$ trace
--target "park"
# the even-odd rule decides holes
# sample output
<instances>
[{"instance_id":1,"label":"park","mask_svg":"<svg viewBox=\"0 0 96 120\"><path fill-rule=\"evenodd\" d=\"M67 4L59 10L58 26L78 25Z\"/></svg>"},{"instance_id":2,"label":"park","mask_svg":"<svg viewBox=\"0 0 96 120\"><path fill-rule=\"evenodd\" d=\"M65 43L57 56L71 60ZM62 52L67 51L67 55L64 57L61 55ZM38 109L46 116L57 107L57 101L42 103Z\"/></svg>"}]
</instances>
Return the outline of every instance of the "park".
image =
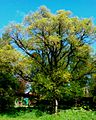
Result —
<instances>
[{"instance_id":1,"label":"park","mask_svg":"<svg viewBox=\"0 0 96 120\"><path fill-rule=\"evenodd\" d=\"M59 9L54 12L50 12L52 11L45 5L41 6L33 12L28 12L23 18L22 22L12 22L5 26L1 34L0 41L0 120L96 120L96 59L96 44L95 46L96 38L96 26L91 18L81 18L76 16L71 13L73 12L69 10Z\"/></svg>"}]
</instances>

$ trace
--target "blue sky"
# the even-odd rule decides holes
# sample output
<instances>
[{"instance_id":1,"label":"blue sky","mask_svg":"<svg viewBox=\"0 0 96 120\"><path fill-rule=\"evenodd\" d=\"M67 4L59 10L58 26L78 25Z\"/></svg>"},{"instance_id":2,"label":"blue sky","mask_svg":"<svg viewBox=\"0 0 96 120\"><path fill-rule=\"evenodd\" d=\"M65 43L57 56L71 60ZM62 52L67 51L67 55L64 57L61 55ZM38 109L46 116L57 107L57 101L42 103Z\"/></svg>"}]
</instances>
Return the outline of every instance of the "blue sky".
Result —
<instances>
[{"instance_id":1,"label":"blue sky","mask_svg":"<svg viewBox=\"0 0 96 120\"><path fill-rule=\"evenodd\" d=\"M72 11L72 13L76 16L83 17L81 18L89 17L93 17L94 19L94 23L96 23L96 0L0 0L0 29L5 26L11 21L15 21L18 22L22 21L24 15L25 15L30 11L34 11L38 9L38 7L42 6L43 5L47 6L52 12L56 12L56 10L63 9Z\"/></svg>"},{"instance_id":2,"label":"blue sky","mask_svg":"<svg viewBox=\"0 0 96 120\"><path fill-rule=\"evenodd\" d=\"M25 15L30 11L34 11L38 9L38 8L43 5L47 6L54 14L56 11L56 10L63 9L72 11L73 15L76 16L80 17L81 18L87 18L92 17L95 24L96 22L96 0L0 0L0 32L1 32L3 27L7 25L8 23L12 21L21 22L24 16Z\"/></svg>"}]
</instances>

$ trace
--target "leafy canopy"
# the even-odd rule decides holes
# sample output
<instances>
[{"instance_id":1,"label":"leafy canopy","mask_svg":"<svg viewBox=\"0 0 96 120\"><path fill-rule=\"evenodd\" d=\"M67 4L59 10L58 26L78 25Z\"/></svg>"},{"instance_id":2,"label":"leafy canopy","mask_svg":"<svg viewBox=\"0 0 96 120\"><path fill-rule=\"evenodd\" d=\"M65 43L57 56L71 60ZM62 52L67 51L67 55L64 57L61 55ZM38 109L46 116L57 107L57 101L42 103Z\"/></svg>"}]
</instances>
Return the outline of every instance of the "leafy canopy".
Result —
<instances>
[{"instance_id":1,"label":"leafy canopy","mask_svg":"<svg viewBox=\"0 0 96 120\"><path fill-rule=\"evenodd\" d=\"M54 99L58 99L65 95L63 94L68 94L68 88L69 90L69 94L70 96L70 92L80 96L81 92L77 92L80 90L82 91L83 90L78 88L83 88L86 84L89 77L94 71L95 70L94 65L95 62L92 57L90 53L92 49L90 45L95 38L96 32L96 28L93 24L91 20L91 19L84 18L86 19L80 19L77 17L72 17L71 13L70 11L60 10L55 13L57 14L52 14L46 7L42 6L40 9L33 13L29 13L24 19L24 21L20 24L14 23L9 25L7 29L6 28L6 32L14 43L15 43L28 55L31 57L34 64L34 68L31 72L35 74L30 76L33 83L33 87L35 91L41 94L41 98ZM76 84L77 88L73 86Z\"/></svg>"}]
</instances>

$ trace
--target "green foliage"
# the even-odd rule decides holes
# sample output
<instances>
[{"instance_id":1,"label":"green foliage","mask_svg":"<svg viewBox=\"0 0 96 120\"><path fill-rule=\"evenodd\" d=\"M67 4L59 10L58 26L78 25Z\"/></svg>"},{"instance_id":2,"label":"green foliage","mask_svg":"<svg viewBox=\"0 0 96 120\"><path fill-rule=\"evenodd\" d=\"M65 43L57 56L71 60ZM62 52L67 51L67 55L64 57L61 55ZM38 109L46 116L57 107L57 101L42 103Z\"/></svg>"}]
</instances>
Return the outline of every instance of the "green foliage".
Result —
<instances>
[{"instance_id":1,"label":"green foliage","mask_svg":"<svg viewBox=\"0 0 96 120\"><path fill-rule=\"evenodd\" d=\"M60 111L57 115L53 114L54 115L48 115L50 114L43 113L40 111L36 110L32 110L32 112L24 112L22 111L16 112L16 116L15 114L11 115L6 114L2 115L0 115L0 119L5 120L75 120L73 119L78 120L95 120L96 116L96 112L94 111L87 111L83 109L79 110L70 109L68 110Z\"/></svg>"},{"instance_id":2,"label":"green foliage","mask_svg":"<svg viewBox=\"0 0 96 120\"><path fill-rule=\"evenodd\" d=\"M93 102L96 103L96 73L93 73L92 76L91 80L92 78L92 82L90 84L90 92L92 97L93 95Z\"/></svg>"},{"instance_id":3,"label":"green foliage","mask_svg":"<svg viewBox=\"0 0 96 120\"><path fill-rule=\"evenodd\" d=\"M16 79L15 77L14 79L14 77L12 74L8 73L3 72L5 73L0 73L0 112L3 112L7 110L12 107L14 107L14 103L16 96L16 91L18 87L18 83Z\"/></svg>"},{"instance_id":4,"label":"green foliage","mask_svg":"<svg viewBox=\"0 0 96 120\"><path fill-rule=\"evenodd\" d=\"M33 88L36 92L40 94L42 100L43 99L54 99L52 100L58 99L56 100L61 99L62 96L67 93L68 95L73 97L82 96L83 89L86 85L89 79L88 76L92 76L90 75L95 71L94 66L95 61L93 59L90 54L91 53L91 49L90 45L95 37L96 32L96 28L92 23L91 19L80 19L77 17L73 17L71 16L71 12L62 10L58 10L56 14L52 14L46 7L41 7L39 10L31 14L29 14L25 17L24 21L20 24L12 24L7 27L6 32L13 41L28 55L31 57L34 64L32 69L38 72L33 76L32 77L32 82Z\"/></svg>"},{"instance_id":5,"label":"green foliage","mask_svg":"<svg viewBox=\"0 0 96 120\"><path fill-rule=\"evenodd\" d=\"M5 39L4 35L0 40L0 112L4 112L4 111L9 109L10 107L14 107L14 103L16 95L16 92L19 84L18 83L15 72L15 67L17 63L16 63L19 58L20 54L15 50L12 47L9 43L9 41L5 40Z\"/></svg>"}]
</instances>

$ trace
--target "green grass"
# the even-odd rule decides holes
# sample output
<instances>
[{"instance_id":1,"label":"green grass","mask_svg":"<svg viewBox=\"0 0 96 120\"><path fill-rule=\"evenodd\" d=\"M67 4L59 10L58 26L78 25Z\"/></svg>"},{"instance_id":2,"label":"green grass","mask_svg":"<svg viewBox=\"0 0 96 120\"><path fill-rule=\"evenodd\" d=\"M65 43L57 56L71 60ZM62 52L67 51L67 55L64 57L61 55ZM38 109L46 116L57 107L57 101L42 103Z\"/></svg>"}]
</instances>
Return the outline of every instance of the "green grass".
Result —
<instances>
[{"instance_id":1,"label":"green grass","mask_svg":"<svg viewBox=\"0 0 96 120\"><path fill-rule=\"evenodd\" d=\"M40 111L36 110L32 110L32 112L31 112L25 111L27 112L21 111L14 114L1 114L0 116L0 120L96 120L96 111L88 111L81 109L83 110L75 110L69 109L71 110L64 110L60 111L57 115L54 114L50 115L46 113L44 113Z\"/></svg>"}]
</instances>

